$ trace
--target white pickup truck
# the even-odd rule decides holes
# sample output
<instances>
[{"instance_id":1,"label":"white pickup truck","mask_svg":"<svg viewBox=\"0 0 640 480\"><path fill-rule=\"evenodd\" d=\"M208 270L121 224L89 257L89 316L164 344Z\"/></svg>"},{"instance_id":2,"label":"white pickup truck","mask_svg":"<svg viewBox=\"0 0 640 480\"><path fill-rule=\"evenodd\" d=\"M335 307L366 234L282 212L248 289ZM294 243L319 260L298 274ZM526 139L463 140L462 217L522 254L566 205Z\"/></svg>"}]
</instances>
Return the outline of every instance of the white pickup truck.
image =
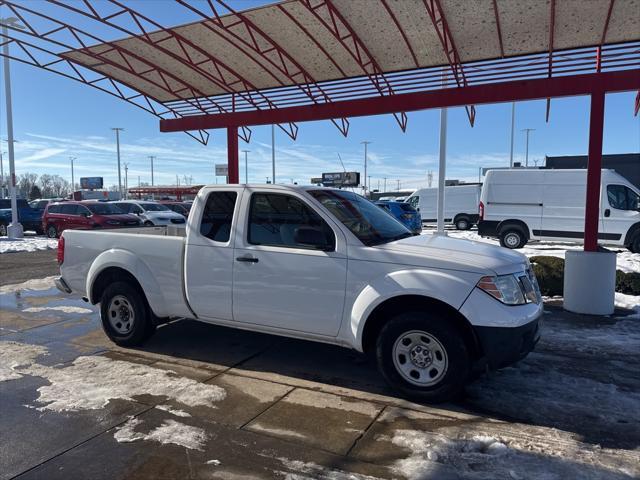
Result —
<instances>
[{"instance_id":1,"label":"white pickup truck","mask_svg":"<svg viewBox=\"0 0 640 480\"><path fill-rule=\"evenodd\" d=\"M65 231L58 248L61 276L56 283L61 290L80 295L93 304L100 303L103 330L117 345L128 346L142 344L164 320L189 318L232 327L340 345L374 355L384 379L405 395L421 401L440 402L454 397L479 369L500 368L523 358L536 345L542 304L536 280L525 255L504 248L439 235L414 235L398 221L361 196L344 190L276 185L205 186L197 195L185 229L170 231L170 227L120 231Z\"/></svg>"}]
</instances>

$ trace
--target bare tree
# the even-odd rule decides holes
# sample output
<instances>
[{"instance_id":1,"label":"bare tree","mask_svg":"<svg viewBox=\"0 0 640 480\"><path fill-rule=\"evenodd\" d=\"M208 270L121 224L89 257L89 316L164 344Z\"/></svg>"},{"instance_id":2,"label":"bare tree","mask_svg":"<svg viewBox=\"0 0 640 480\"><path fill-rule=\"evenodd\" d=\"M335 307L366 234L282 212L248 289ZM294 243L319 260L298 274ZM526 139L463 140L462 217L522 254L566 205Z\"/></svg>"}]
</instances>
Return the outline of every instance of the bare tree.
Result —
<instances>
[{"instance_id":1,"label":"bare tree","mask_svg":"<svg viewBox=\"0 0 640 480\"><path fill-rule=\"evenodd\" d=\"M63 178L58 175L52 175L51 180L52 196L57 197L67 197L71 191L71 187L69 182Z\"/></svg>"},{"instance_id":2,"label":"bare tree","mask_svg":"<svg viewBox=\"0 0 640 480\"><path fill-rule=\"evenodd\" d=\"M52 175L46 174L42 174L39 179L40 188L43 198L51 198L53 195L52 189L53 187L53 179Z\"/></svg>"},{"instance_id":3,"label":"bare tree","mask_svg":"<svg viewBox=\"0 0 640 480\"><path fill-rule=\"evenodd\" d=\"M18 196L22 198L28 198L33 186L35 185L38 179L38 175L36 174L27 172L19 176L17 184L18 190Z\"/></svg>"}]
</instances>

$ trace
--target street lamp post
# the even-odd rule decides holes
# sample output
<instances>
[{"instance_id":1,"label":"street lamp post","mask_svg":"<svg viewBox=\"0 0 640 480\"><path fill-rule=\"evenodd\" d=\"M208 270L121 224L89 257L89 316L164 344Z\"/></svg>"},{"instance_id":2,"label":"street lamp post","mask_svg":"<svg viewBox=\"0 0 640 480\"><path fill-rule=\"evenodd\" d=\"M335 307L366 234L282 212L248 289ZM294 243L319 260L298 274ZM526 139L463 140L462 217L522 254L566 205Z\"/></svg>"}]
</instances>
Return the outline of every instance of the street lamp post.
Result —
<instances>
[{"instance_id":1,"label":"street lamp post","mask_svg":"<svg viewBox=\"0 0 640 480\"><path fill-rule=\"evenodd\" d=\"M125 185L124 189L125 193L125 199L128 199L128 163L126 162L124 163L125 177L125 181L124 185Z\"/></svg>"},{"instance_id":2,"label":"street lamp post","mask_svg":"<svg viewBox=\"0 0 640 480\"><path fill-rule=\"evenodd\" d=\"M367 196L367 149L368 145L372 143L371 141L363 141L360 143L364 145L364 184L363 188L365 197Z\"/></svg>"},{"instance_id":3,"label":"street lamp post","mask_svg":"<svg viewBox=\"0 0 640 480\"><path fill-rule=\"evenodd\" d=\"M275 160L275 125L271 124L272 150L272 175L273 183L275 184L276 173Z\"/></svg>"},{"instance_id":4,"label":"street lamp post","mask_svg":"<svg viewBox=\"0 0 640 480\"><path fill-rule=\"evenodd\" d=\"M11 223L7 228L7 236L11 239L18 239L23 238L23 228L18 219L17 202L15 179L15 167L14 144L11 92L9 49L9 41L3 42L3 58L6 108L9 163L9 173L10 177L9 184L10 188L12 219ZM7 25L13 28L24 29L24 26L17 24L18 19L14 17L4 19L0 19L3 38L8 40Z\"/></svg>"},{"instance_id":5,"label":"street lamp post","mask_svg":"<svg viewBox=\"0 0 640 480\"><path fill-rule=\"evenodd\" d=\"M7 151L3 152L0 147L0 198L5 198L5 181L3 165L3 156L6 152Z\"/></svg>"},{"instance_id":6,"label":"street lamp post","mask_svg":"<svg viewBox=\"0 0 640 480\"><path fill-rule=\"evenodd\" d=\"M120 131L124 130L123 128L115 127L111 129L116 132L116 142L117 156L118 178L118 189L120 197L122 199L122 194L121 169L120 148L119 135Z\"/></svg>"},{"instance_id":7,"label":"street lamp post","mask_svg":"<svg viewBox=\"0 0 640 480\"><path fill-rule=\"evenodd\" d=\"M248 153L251 151L247 150L242 150L243 153L244 151L245 157L245 184L248 184Z\"/></svg>"},{"instance_id":8,"label":"street lamp post","mask_svg":"<svg viewBox=\"0 0 640 480\"><path fill-rule=\"evenodd\" d=\"M525 167L528 167L528 162L529 142L529 135L531 131L535 131L536 130L531 128L528 128L521 130L526 133L526 142L525 161Z\"/></svg>"},{"instance_id":9,"label":"street lamp post","mask_svg":"<svg viewBox=\"0 0 640 480\"><path fill-rule=\"evenodd\" d=\"M74 157L70 156L69 159L70 159L71 171L71 184L72 196L75 191L75 187L74 168L74 160L78 157Z\"/></svg>"},{"instance_id":10,"label":"street lamp post","mask_svg":"<svg viewBox=\"0 0 640 480\"><path fill-rule=\"evenodd\" d=\"M514 139L515 117L515 102L512 102L511 115L511 127L510 148L510 168L513 168L513 163L514 143Z\"/></svg>"},{"instance_id":11,"label":"street lamp post","mask_svg":"<svg viewBox=\"0 0 640 480\"><path fill-rule=\"evenodd\" d=\"M151 175L151 186L154 186L154 159L157 157L153 156L149 156L148 158L150 159Z\"/></svg>"}]
</instances>

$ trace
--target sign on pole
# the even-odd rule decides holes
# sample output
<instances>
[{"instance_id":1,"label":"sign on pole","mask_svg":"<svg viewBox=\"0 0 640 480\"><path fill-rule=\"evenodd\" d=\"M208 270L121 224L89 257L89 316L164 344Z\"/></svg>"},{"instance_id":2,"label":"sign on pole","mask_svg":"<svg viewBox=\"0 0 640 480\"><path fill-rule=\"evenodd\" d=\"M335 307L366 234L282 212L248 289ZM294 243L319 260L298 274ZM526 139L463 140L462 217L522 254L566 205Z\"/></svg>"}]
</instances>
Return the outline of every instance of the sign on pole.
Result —
<instances>
[{"instance_id":1,"label":"sign on pole","mask_svg":"<svg viewBox=\"0 0 640 480\"><path fill-rule=\"evenodd\" d=\"M335 173L322 173L322 183L324 186L343 187L357 187L360 183L360 172L339 172Z\"/></svg>"},{"instance_id":2,"label":"sign on pole","mask_svg":"<svg viewBox=\"0 0 640 480\"><path fill-rule=\"evenodd\" d=\"M215 175L218 176L228 176L228 164L215 164Z\"/></svg>"},{"instance_id":3,"label":"sign on pole","mask_svg":"<svg viewBox=\"0 0 640 480\"><path fill-rule=\"evenodd\" d=\"M92 190L99 189L103 188L103 177L80 177L80 184L82 189Z\"/></svg>"}]
</instances>

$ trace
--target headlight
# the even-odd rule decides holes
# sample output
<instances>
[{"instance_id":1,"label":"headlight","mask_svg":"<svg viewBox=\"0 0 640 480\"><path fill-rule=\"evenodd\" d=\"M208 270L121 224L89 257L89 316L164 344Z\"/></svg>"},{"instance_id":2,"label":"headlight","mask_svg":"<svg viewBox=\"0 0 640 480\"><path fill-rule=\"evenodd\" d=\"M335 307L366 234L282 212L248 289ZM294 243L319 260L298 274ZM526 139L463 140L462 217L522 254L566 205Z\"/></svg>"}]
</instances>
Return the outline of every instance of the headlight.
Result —
<instances>
[{"instance_id":1,"label":"headlight","mask_svg":"<svg viewBox=\"0 0 640 480\"><path fill-rule=\"evenodd\" d=\"M519 280L513 275L503 275L499 276L486 276L481 278L476 286L503 303L509 305L521 305L527 303Z\"/></svg>"}]
</instances>

